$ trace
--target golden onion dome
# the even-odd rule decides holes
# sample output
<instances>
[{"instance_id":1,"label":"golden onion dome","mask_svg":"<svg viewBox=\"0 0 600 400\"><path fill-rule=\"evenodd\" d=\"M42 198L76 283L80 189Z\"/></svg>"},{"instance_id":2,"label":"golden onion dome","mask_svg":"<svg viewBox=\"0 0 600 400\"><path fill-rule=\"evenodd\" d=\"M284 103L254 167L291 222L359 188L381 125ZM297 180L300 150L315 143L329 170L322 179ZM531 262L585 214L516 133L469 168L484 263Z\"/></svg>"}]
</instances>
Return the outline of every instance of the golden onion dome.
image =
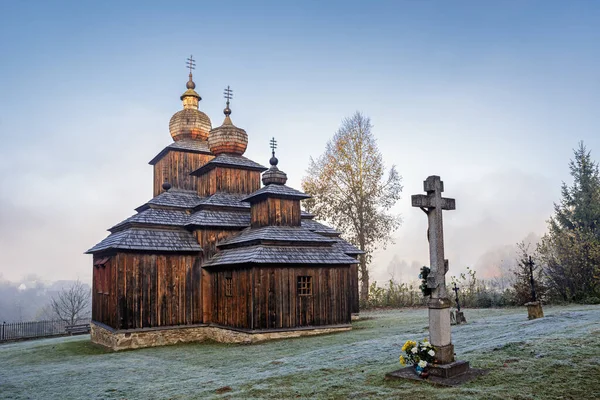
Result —
<instances>
[{"instance_id":1,"label":"golden onion dome","mask_svg":"<svg viewBox=\"0 0 600 400\"><path fill-rule=\"evenodd\" d=\"M229 107L229 101L231 97L231 91L228 86L226 90L227 96L227 105L224 110L225 118L223 124L220 126L211 130L208 136L208 142L210 150L214 155L223 154L243 155L247 147L248 141L248 136L244 129L239 128L234 125L233 124L230 117L231 111Z\"/></svg>"},{"instance_id":2,"label":"golden onion dome","mask_svg":"<svg viewBox=\"0 0 600 400\"><path fill-rule=\"evenodd\" d=\"M172 138L176 141L187 138L203 140L207 140L212 127L210 119L207 115L199 110L199 102L201 99L200 95L195 91L195 84L192 79L191 71L189 75L189 80L186 85L187 89L180 98L183 103L183 109L173 115L169 123L169 128Z\"/></svg>"}]
</instances>

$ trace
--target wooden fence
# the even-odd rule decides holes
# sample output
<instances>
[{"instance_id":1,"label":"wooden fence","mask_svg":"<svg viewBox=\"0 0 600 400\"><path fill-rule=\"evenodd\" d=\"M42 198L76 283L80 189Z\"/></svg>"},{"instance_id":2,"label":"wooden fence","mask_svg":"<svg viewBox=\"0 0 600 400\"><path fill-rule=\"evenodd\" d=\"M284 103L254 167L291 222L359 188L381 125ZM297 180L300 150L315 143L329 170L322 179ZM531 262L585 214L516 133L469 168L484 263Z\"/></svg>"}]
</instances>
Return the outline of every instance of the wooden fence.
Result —
<instances>
[{"instance_id":1,"label":"wooden fence","mask_svg":"<svg viewBox=\"0 0 600 400\"><path fill-rule=\"evenodd\" d=\"M0 324L0 342L27 339L47 337L66 335L67 334L66 327L72 324L60 320L49 320L47 321L17 322L15 323L4 323ZM90 319L80 319L75 321L74 325L90 323Z\"/></svg>"}]
</instances>

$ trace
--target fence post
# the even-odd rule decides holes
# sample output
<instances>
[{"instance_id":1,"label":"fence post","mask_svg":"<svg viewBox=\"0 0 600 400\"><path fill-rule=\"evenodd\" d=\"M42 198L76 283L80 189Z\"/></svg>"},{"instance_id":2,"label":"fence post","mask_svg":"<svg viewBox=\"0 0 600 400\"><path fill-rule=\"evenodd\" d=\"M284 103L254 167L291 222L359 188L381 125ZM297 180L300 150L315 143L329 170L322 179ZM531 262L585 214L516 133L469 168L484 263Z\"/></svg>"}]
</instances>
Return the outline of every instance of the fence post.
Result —
<instances>
[{"instance_id":1,"label":"fence post","mask_svg":"<svg viewBox=\"0 0 600 400\"><path fill-rule=\"evenodd\" d=\"M3 320L2 328L2 332L0 338L0 340L4 341L5 337L5 326L6 322L4 321Z\"/></svg>"}]
</instances>

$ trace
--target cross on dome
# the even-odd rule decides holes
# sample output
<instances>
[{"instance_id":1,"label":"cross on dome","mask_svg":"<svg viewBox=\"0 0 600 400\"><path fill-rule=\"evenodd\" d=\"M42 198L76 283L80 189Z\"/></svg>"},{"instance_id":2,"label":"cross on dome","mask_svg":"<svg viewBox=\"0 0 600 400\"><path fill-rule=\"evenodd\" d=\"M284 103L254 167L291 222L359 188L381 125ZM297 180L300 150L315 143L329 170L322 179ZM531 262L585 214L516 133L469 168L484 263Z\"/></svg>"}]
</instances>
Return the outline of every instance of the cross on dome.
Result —
<instances>
[{"instance_id":1,"label":"cross on dome","mask_svg":"<svg viewBox=\"0 0 600 400\"><path fill-rule=\"evenodd\" d=\"M226 108L224 109L224 113L227 117L228 116L231 114L231 110L229 106L230 104L230 100L231 100L233 96L233 92L229 85L224 90L224 97L227 101L226 102Z\"/></svg>"}]
</instances>

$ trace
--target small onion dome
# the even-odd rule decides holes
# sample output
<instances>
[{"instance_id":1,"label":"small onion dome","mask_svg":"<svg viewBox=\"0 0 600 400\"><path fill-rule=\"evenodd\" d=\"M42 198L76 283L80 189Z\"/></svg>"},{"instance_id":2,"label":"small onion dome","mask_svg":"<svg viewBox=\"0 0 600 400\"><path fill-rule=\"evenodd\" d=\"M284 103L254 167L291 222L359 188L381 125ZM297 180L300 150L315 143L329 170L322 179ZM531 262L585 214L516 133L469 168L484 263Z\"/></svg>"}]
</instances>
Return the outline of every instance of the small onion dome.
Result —
<instances>
[{"instance_id":1,"label":"small onion dome","mask_svg":"<svg viewBox=\"0 0 600 400\"><path fill-rule=\"evenodd\" d=\"M282 171L277 168L278 161L273 152L273 156L270 160L271 167L267 171L263 173L262 177L262 181L265 186L271 184L284 185L287 181L287 175Z\"/></svg>"},{"instance_id":2,"label":"small onion dome","mask_svg":"<svg viewBox=\"0 0 600 400\"><path fill-rule=\"evenodd\" d=\"M192 79L191 73L190 78L186 85L187 89L181 97L183 104L183 109L173 115L169 123L169 128L172 138L176 141L187 138L206 140L212 127L209 117L198 109L198 104L201 99L200 95L195 90L195 84Z\"/></svg>"},{"instance_id":3,"label":"small onion dome","mask_svg":"<svg viewBox=\"0 0 600 400\"><path fill-rule=\"evenodd\" d=\"M208 136L208 142L210 150L214 155L223 154L243 155L247 147L248 141L248 136L244 130L233 125L229 115L232 111L226 108L225 113L226 116L222 125L211 130Z\"/></svg>"}]
</instances>

